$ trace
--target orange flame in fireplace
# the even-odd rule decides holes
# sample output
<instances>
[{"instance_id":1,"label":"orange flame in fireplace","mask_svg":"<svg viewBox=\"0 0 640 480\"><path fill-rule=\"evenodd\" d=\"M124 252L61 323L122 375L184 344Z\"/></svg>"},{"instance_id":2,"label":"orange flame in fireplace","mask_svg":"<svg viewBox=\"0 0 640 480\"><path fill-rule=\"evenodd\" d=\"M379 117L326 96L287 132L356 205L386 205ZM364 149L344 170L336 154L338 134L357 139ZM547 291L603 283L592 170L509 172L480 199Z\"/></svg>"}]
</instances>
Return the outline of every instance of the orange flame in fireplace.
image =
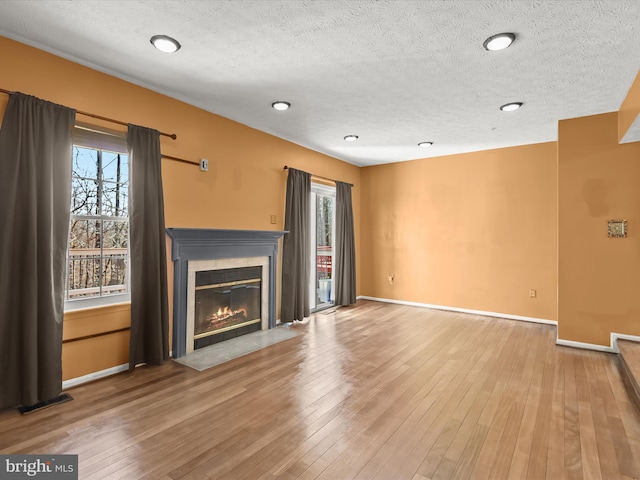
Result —
<instances>
[{"instance_id":1,"label":"orange flame in fireplace","mask_svg":"<svg viewBox=\"0 0 640 480\"><path fill-rule=\"evenodd\" d=\"M210 322L218 322L237 315L242 315L246 316L246 309L242 308L236 310L232 310L229 306L225 306L224 308L220 308L214 313L207 318Z\"/></svg>"},{"instance_id":2,"label":"orange flame in fireplace","mask_svg":"<svg viewBox=\"0 0 640 480\"><path fill-rule=\"evenodd\" d=\"M229 306L225 306L224 308L219 308L217 312L213 315L215 315L219 317L225 317L234 315L242 313L246 315L246 309L242 308L236 310L232 310Z\"/></svg>"}]
</instances>

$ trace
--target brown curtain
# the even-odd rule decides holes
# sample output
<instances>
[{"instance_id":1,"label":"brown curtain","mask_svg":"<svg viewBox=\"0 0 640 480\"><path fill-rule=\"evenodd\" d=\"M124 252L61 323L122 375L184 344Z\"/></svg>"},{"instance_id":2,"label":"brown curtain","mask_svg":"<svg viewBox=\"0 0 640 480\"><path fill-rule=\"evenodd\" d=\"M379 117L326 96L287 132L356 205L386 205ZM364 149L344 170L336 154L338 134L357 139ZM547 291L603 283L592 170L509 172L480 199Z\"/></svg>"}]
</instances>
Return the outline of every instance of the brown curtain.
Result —
<instances>
[{"instance_id":1,"label":"brown curtain","mask_svg":"<svg viewBox=\"0 0 640 480\"><path fill-rule=\"evenodd\" d=\"M309 216L311 189L311 174L290 167L288 171L285 218L285 233L283 241L281 318L281 322L290 322L294 320L302 320L310 315L309 298L310 253L309 248Z\"/></svg>"},{"instance_id":2,"label":"brown curtain","mask_svg":"<svg viewBox=\"0 0 640 480\"><path fill-rule=\"evenodd\" d=\"M168 331L168 307L166 246L159 132L154 130L129 124L127 140L131 173L130 206L131 319L131 327L129 368L132 369L139 364L159 365L169 358Z\"/></svg>"},{"instance_id":3,"label":"brown curtain","mask_svg":"<svg viewBox=\"0 0 640 480\"><path fill-rule=\"evenodd\" d=\"M61 358L67 247L70 213L72 153L71 129L75 118L74 110L19 93L12 93L9 98L0 133L0 408L19 405L28 406L54 398L61 392L62 384Z\"/></svg>"},{"instance_id":4,"label":"brown curtain","mask_svg":"<svg viewBox=\"0 0 640 480\"><path fill-rule=\"evenodd\" d=\"M344 306L356 303L356 280L355 257L354 223L352 205L351 185L346 183L336 181L336 247L335 270L334 279L336 292L335 299L335 304Z\"/></svg>"}]
</instances>

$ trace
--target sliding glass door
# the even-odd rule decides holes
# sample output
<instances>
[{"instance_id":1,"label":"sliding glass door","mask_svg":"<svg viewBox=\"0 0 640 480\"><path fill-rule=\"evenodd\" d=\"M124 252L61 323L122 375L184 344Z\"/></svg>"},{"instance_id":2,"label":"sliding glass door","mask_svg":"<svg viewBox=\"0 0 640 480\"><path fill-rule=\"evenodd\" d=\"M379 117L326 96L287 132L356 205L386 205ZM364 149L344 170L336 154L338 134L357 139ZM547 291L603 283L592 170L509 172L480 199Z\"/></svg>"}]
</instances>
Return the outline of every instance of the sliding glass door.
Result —
<instances>
[{"instance_id":1,"label":"sliding glass door","mask_svg":"<svg viewBox=\"0 0 640 480\"><path fill-rule=\"evenodd\" d=\"M331 307L334 303L333 271L335 224L335 188L323 185L312 183L310 222L311 233L310 237L311 245L311 266L309 291L310 307L311 311Z\"/></svg>"}]
</instances>

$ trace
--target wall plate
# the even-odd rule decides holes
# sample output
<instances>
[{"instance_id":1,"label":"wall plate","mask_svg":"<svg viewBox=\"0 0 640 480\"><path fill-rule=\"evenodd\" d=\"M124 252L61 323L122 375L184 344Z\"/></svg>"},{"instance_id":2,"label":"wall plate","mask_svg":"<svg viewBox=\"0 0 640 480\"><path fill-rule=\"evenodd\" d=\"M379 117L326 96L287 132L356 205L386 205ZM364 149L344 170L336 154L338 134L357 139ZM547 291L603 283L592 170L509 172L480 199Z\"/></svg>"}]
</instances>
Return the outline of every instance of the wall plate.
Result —
<instances>
[{"instance_id":1,"label":"wall plate","mask_svg":"<svg viewBox=\"0 0 640 480\"><path fill-rule=\"evenodd\" d=\"M627 220L608 220L608 237L615 237L619 238L623 237L627 237L628 230L627 227Z\"/></svg>"}]
</instances>

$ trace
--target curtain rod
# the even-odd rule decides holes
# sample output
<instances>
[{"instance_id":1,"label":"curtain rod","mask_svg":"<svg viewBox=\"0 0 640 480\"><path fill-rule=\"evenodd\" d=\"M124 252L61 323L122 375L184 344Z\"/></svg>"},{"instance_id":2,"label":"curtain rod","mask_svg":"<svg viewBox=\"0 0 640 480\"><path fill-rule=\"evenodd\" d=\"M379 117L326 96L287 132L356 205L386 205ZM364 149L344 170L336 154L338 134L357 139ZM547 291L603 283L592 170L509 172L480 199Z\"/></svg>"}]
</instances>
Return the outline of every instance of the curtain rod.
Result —
<instances>
[{"instance_id":1,"label":"curtain rod","mask_svg":"<svg viewBox=\"0 0 640 480\"><path fill-rule=\"evenodd\" d=\"M334 179L313 174L311 174L311 176L316 178L332 182L336 182L336 180ZM353 184L345 182L342 182L352 187L353 187ZM290 169L289 168L286 164L283 169L286 170Z\"/></svg>"},{"instance_id":2,"label":"curtain rod","mask_svg":"<svg viewBox=\"0 0 640 480\"><path fill-rule=\"evenodd\" d=\"M125 126L128 126L128 124L117 120L102 116L82 111L76 110L76 113L98 119ZM168 159L194 165L199 165L199 162L196 162L176 157L161 154L162 157ZM170 134L159 132L161 136L166 136L174 140L177 138L177 134ZM10 95L14 92L1 88L0 88L0 92Z\"/></svg>"},{"instance_id":3,"label":"curtain rod","mask_svg":"<svg viewBox=\"0 0 640 480\"><path fill-rule=\"evenodd\" d=\"M167 159L176 161L190 164L195 165L200 165L200 162L196 162L189 160L171 156L167 155L161 154L162 157Z\"/></svg>"},{"instance_id":4,"label":"curtain rod","mask_svg":"<svg viewBox=\"0 0 640 480\"><path fill-rule=\"evenodd\" d=\"M124 126L128 126L128 124L124 122L110 118L78 110L77 109L75 113L106 121ZM176 134L170 134L159 131L160 135L168 137L174 140L178 138ZM10 96L12 92L2 88L0 88L0 92L4 93ZM193 163L192 161L188 163Z\"/></svg>"}]
</instances>

